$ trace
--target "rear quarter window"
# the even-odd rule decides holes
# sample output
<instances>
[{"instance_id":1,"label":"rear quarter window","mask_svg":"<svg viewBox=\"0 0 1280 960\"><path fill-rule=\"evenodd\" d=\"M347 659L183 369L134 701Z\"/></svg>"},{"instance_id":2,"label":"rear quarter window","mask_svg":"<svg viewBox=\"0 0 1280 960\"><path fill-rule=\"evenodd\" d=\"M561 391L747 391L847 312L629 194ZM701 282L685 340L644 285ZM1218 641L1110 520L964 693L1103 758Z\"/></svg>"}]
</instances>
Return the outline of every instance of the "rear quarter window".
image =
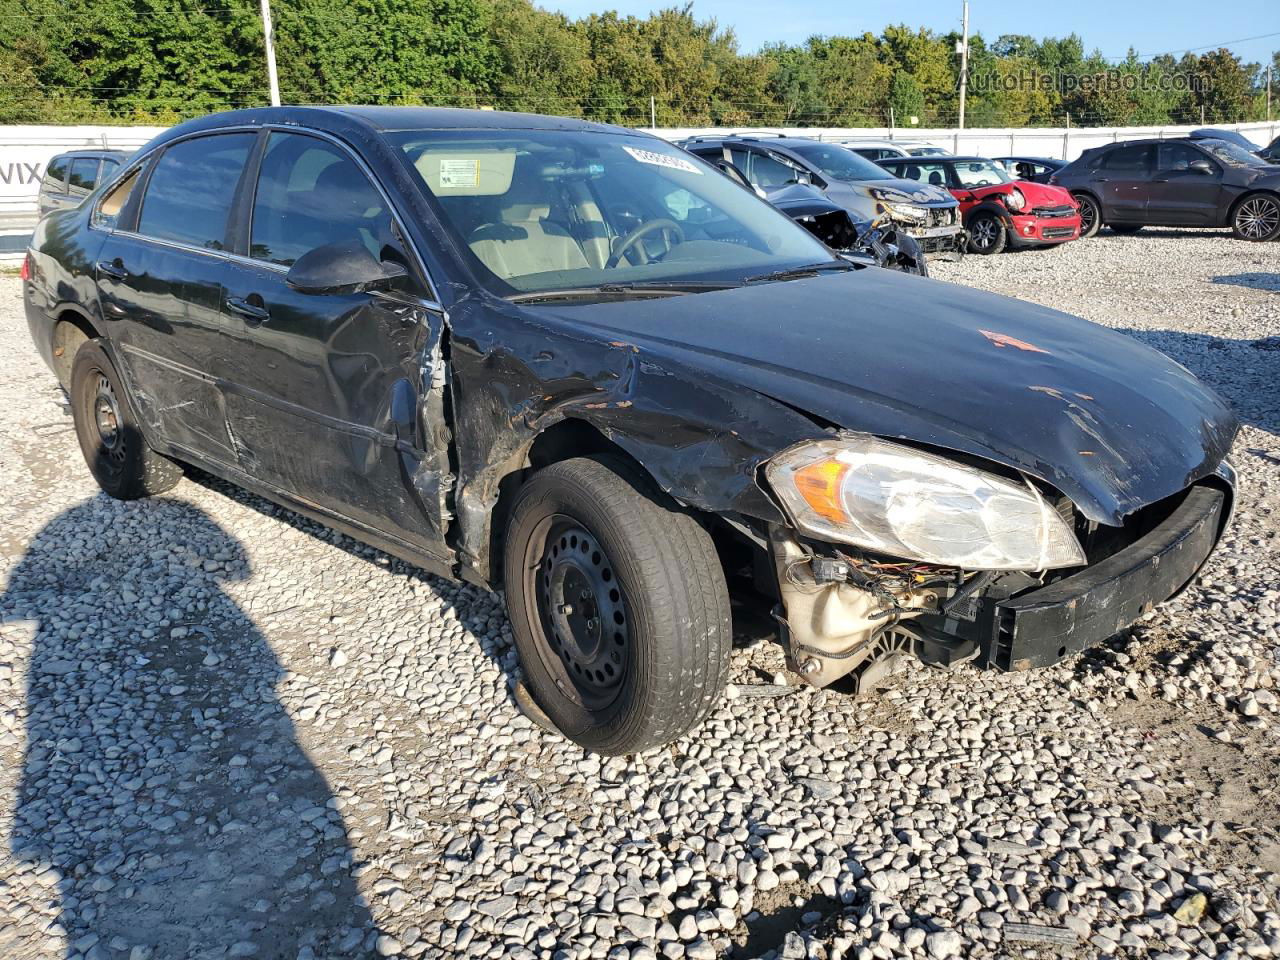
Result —
<instances>
[{"instance_id":1,"label":"rear quarter window","mask_svg":"<svg viewBox=\"0 0 1280 960\"><path fill-rule=\"evenodd\" d=\"M42 181L41 188L45 190L60 192L64 187L66 179L68 164L67 157L58 156L50 160L44 177Z\"/></svg>"}]
</instances>

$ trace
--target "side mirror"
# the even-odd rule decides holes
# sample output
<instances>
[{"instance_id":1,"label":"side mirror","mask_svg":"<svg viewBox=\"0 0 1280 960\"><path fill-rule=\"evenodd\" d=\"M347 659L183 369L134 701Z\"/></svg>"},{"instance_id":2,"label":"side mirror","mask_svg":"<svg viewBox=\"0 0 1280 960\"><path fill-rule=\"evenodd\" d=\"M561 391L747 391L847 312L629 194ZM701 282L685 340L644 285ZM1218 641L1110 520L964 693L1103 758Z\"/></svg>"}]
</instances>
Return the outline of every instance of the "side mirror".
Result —
<instances>
[{"instance_id":1,"label":"side mirror","mask_svg":"<svg viewBox=\"0 0 1280 960\"><path fill-rule=\"evenodd\" d=\"M1188 169L1201 174L1211 175L1215 172L1211 163L1208 160L1200 159L1189 162Z\"/></svg>"},{"instance_id":2,"label":"side mirror","mask_svg":"<svg viewBox=\"0 0 1280 960\"><path fill-rule=\"evenodd\" d=\"M286 274L286 282L293 289L305 294L336 295L391 289L408 273L400 264L375 259L361 241L353 240L328 244L312 250L297 259Z\"/></svg>"}]
</instances>

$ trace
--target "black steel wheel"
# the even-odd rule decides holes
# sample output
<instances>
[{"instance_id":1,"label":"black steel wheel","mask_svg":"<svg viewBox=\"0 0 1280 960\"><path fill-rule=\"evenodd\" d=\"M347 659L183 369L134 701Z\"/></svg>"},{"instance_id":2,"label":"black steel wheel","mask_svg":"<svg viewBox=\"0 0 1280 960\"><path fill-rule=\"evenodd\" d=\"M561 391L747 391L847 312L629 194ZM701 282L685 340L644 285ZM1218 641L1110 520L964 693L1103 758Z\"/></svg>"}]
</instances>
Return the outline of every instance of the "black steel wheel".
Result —
<instances>
[{"instance_id":1,"label":"black steel wheel","mask_svg":"<svg viewBox=\"0 0 1280 960\"><path fill-rule=\"evenodd\" d=\"M718 701L727 670L732 636L727 590L718 556L707 531L626 461L603 457L567 460L541 469L519 488L511 507L504 545L504 589L527 694L556 729L585 748L604 754L629 754L667 743L699 725Z\"/></svg>"},{"instance_id":2,"label":"black steel wheel","mask_svg":"<svg viewBox=\"0 0 1280 960\"><path fill-rule=\"evenodd\" d=\"M1086 238L1095 236L1101 227L1101 214L1097 202L1090 196L1086 194L1074 194L1074 199L1078 202L1081 225L1080 232L1080 238Z\"/></svg>"},{"instance_id":3,"label":"black steel wheel","mask_svg":"<svg viewBox=\"0 0 1280 960\"><path fill-rule=\"evenodd\" d=\"M134 499L163 492L175 486L182 476L181 466L151 450L143 437L114 365L100 339L85 341L78 349L73 360L70 383L72 415L82 453L93 476L103 491L118 499Z\"/></svg>"},{"instance_id":4,"label":"black steel wheel","mask_svg":"<svg viewBox=\"0 0 1280 960\"><path fill-rule=\"evenodd\" d=\"M1231 224L1233 233L1236 238L1252 242L1264 242L1273 240L1280 236L1280 198L1267 194L1254 194L1241 200L1233 211Z\"/></svg>"},{"instance_id":5,"label":"black steel wheel","mask_svg":"<svg viewBox=\"0 0 1280 960\"><path fill-rule=\"evenodd\" d=\"M1007 232L1002 222L993 214L980 214L972 219L968 225L969 235L969 248L971 252L982 255L996 254L1003 251L1007 243Z\"/></svg>"},{"instance_id":6,"label":"black steel wheel","mask_svg":"<svg viewBox=\"0 0 1280 960\"><path fill-rule=\"evenodd\" d=\"M545 638L570 673L584 704L595 710L609 706L618 695L630 658L629 625L626 600L611 563L594 536L573 518L555 514L540 525L534 541L541 544L541 562L531 572L537 581L538 611Z\"/></svg>"}]
</instances>

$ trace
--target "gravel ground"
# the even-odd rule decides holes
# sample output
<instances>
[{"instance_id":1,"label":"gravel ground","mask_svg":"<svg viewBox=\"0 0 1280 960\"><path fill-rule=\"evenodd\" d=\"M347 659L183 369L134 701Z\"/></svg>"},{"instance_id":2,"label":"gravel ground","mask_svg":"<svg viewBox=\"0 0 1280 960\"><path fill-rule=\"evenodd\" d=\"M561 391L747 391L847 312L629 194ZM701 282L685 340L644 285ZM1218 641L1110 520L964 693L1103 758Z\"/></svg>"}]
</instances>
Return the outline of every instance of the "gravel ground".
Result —
<instances>
[{"instance_id":1,"label":"gravel ground","mask_svg":"<svg viewBox=\"0 0 1280 960\"><path fill-rule=\"evenodd\" d=\"M773 643L742 640L729 697L697 735L644 757L603 761L533 727L511 706L511 633L496 598L435 580L216 481L191 479L158 500L122 505L99 496L83 466L60 391L29 345L16 278L0 281L0 482L0 836L0 957L104 958L430 956L609 958L820 957L1280 957L1280 853L1277 499L1280 484L1280 245L1250 246L1214 233L1148 232L935 267L935 276L1040 301L1124 329L1170 353L1225 393L1247 423L1235 451L1243 492L1228 538L1195 587L1104 648L1027 676L909 668L858 700L775 682L783 661Z\"/></svg>"}]
</instances>

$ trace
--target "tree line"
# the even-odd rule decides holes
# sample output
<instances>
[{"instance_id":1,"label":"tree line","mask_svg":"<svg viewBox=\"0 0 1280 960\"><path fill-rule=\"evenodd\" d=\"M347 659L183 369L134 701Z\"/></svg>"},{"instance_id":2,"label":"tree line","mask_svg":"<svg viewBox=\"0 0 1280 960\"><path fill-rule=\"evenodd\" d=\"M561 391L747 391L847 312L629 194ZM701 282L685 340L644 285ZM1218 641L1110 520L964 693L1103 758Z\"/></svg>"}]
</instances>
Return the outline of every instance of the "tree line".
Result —
<instances>
[{"instance_id":1,"label":"tree line","mask_svg":"<svg viewBox=\"0 0 1280 960\"><path fill-rule=\"evenodd\" d=\"M522 0L273 0L281 98L290 103L367 103L477 106L574 116L633 125L686 126L954 126L959 112L957 35L899 25L858 36L815 36L800 45L771 44L756 52L742 52L732 30L696 16L691 4L637 17L605 12L574 20ZM201 113L269 102L258 0L0 0L0 123L169 123ZM1227 48L1115 60L1086 51L1078 35L1052 39L1010 34L993 40L971 35L967 126L1145 125L1258 120L1266 117L1265 65L1244 62ZM1279 51L1270 63L1280 85Z\"/></svg>"}]
</instances>

